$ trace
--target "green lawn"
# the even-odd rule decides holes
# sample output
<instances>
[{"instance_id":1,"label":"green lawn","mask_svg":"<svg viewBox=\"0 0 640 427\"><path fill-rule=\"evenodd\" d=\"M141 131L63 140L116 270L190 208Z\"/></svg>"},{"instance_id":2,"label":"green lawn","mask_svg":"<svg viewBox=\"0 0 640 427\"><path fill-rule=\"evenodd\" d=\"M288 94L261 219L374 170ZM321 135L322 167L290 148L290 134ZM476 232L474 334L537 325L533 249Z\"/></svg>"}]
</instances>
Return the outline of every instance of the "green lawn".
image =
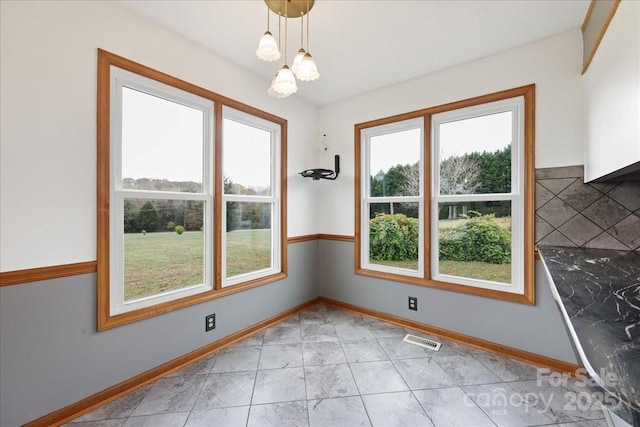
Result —
<instances>
[{"instance_id":1,"label":"green lawn","mask_svg":"<svg viewBox=\"0 0 640 427\"><path fill-rule=\"evenodd\" d=\"M125 253L125 301L156 295L161 293L203 283L203 255L204 233L198 231L194 232L186 232L181 235L173 232L142 233L128 233L124 235ZM270 230L247 230L227 233L227 277L271 267Z\"/></svg>"},{"instance_id":2,"label":"green lawn","mask_svg":"<svg viewBox=\"0 0 640 427\"><path fill-rule=\"evenodd\" d=\"M144 235L137 233L129 233L124 235L125 249L125 301L141 298L202 283L204 234L200 232L186 232L180 235L174 232L157 232ZM271 264L270 237L270 230L241 230L227 233L227 277L269 268ZM442 261L440 265L441 273L464 277L510 283L511 264L500 265L481 262L466 262ZM407 261L373 261L377 264L417 270L417 260Z\"/></svg>"},{"instance_id":3,"label":"green lawn","mask_svg":"<svg viewBox=\"0 0 640 427\"><path fill-rule=\"evenodd\" d=\"M163 292L174 290L201 283L203 279L203 243L204 236L202 232L186 232L180 235L174 232L161 232L157 233L128 233L124 235L125 255L124 275L125 279L125 301L151 296Z\"/></svg>"},{"instance_id":4,"label":"green lawn","mask_svg":"<svg viewBox=\"0 0 640 427\"><path fill-rule=\"evenodd\" d=\"M227 277L232 277L237 275L268 268L271 266L271 255L270 244L271 234L269 229L263 230L241 230L228 232L226 236L227 244Z\"/></svg>"},{"instance_id":5,"label":"green lawn","mask_svg":"<svg viewBox=\"0 0 640 427\"><path fill-rule=\"evenodd\" d=\"M495 264L483 262L472 261L468 262L450 261L440 261L440 273L443 274L493 281L504 283L511 283L511 264ZM417 270L418 266L417 260L401 261L372 260L373 264L402 268Z\"/></svg>"},{"instance_id":6,"label":"green lawn","mask_svg":"<svg viewBox=\"0 0 640 427\"><path fill-rule=\"evenodd\" d=\"M504 283L511 283L511 264L494 264L485 262L473 261L462 262L456 261L440 261L440 273L444 274L477 279L493 281Z\"/></svg>"}]
</instances>

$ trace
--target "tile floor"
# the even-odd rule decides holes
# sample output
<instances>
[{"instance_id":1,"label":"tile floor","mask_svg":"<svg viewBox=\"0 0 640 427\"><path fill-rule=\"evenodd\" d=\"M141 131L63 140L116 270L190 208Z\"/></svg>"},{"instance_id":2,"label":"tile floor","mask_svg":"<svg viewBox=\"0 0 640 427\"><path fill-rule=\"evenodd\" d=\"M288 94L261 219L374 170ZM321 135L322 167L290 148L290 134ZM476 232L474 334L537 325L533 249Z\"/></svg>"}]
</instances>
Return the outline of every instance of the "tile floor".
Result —
<instances>
[{"instance_id":1,"label":"tile floor","mask_svg":"<svg viewBox=\"0 0 640 427\"><path fill-rule=\"evenodd\" d=\"M529 426L594 427L606 426L603 413L598 407L597 391L582 387L575 379L541 373L533 366L452 342L425 335L329 306L319 304L146 386L69 423L66 427L259 426L347 426L437 426L506 427ZM437 340L444 344L438 352L401 341L407 332Z\"/></svg>"}]
</instances>

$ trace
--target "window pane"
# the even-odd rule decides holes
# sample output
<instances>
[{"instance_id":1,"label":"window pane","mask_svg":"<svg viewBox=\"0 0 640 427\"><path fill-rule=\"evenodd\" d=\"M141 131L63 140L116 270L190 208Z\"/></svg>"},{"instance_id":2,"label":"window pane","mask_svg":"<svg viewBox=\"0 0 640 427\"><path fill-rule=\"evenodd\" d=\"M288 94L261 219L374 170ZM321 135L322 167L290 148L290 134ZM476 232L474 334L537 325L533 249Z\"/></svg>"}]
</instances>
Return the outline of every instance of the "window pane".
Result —
<instances>
[{"instance_id":1,"label":"window pane","mask_svg":"<svg viewBox=\"0 0 640 427\"><path fill-rule=\"evenodd\" d=\"M512 111L499 113L444 123L439 126L440 136L439 143L440 193L445 195L468 194L507 193L511 192L511 154L512 132Z\"/></svg>"},{"instance_id":2,"label":"window pane","mask_svg":"<svg viewBox=\"0 0 640 427\"><path fill-rule=\"evenodd\" d=\"M420 192L420 181L419 164L421 156L420 149L420 129L413 129L405 131L370 137L370 163L369 167L370 175L370 197L411 196L418 196Z\"/></svg>"},{"instance_id":3,"label":"window pane","mask_svg":"<svg viewBox=\"0 0 640 427\"><path fill-rule=\"evenodd\" d=\"M203 159L204 113L200 110L129 88L123 86L122 95L122 170L123 188L129 189L188 192L202 192L203 172Z\"/></svg>"},{"instance_id":4,"label":"window pane","mask_svg":"<svg viewBox=\"0 0 640 427\"><path fill-rule=\"evenodd\" d=\"M439 273L448 275L506 283L511 283L511 247L512 243L511 201L496 201L494 202L481 202L439 203L438 208Z\"/></svg>"},{"instance_id":5,"label":"window pane","mask_svg":"<svg viewBox=\"0 0 640 427\"><path fill-rule=\"evenodd\" d=\"M374 264L409 269L418 270L419 248L419 202L409 202L407 203L372 203L369 207L369 263Z\"/></svg>"},{"instance_id":6,"label":"window pane","mask_svg":"<svg viewBox=\"0 0 640 427\"><path fill-rule=\"evenodd\" d=\"M126 302L204 283L204 234L202 230L204 216L203 201L152 200L124 199L124 293Z\"/></svg>"},{"instance_id":7,"label":"window pane","mask_svg":"<svg viewBox=\"0 0 640 427\"><path fill-rule=\"evenodd\" d=\"M226 265L226 278L270 268L272 266L271 233L272 203L242 202L227 202Z\"/></svg>"},{"instance_id":8,"label":"window pane","mask_svg":"<svg viewBox=\"0 0 640 427\"><path fill-rule=\"evenodd\" d=\"M271 132L228 119L224 119L224 135L223 139L224 165L224 194L246 194L271 195Z\"/></svg>"}]
</instances>

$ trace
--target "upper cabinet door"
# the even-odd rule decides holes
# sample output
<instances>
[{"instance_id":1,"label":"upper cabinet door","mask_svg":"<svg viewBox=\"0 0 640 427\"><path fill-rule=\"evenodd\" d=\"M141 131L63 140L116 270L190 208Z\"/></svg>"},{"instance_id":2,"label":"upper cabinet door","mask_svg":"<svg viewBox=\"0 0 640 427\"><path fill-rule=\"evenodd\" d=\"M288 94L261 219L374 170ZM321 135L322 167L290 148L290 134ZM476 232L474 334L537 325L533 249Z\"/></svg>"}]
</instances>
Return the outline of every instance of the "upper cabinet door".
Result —
<instances>
[{"instance_id":1,"label":"upper cabinet door","mask_svg":"<svg viewBox=\"0 0 640 427\"><path fill-rule=\"evenodd\" d=\"M585 100L585 181L626 177L630 173L640 174L640 1L621 1L618 6L594 55L583 77Z\"/></svg>"}]
</instances>

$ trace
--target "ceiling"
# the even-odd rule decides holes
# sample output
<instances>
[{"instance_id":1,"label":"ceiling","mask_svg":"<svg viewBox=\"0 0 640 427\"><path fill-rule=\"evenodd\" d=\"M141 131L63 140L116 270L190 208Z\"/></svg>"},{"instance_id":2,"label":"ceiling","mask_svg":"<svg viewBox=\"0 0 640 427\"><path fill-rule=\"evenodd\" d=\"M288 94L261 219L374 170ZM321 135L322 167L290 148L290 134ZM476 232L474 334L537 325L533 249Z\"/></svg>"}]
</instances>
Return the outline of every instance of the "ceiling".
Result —
<instances>
[{"instance_id":1,"label":"ceiling","mask_svg":"<svg viewBox=\"0 0 640 427\"><path fill-rule=\"evenodd\" d=\"M316 60L321 77L313 82L299 82L296 96L321 106L477 59L548 37L580 28L589 7L589 0L391 0L317 0L310 14L310 52ZM265 82L265 91L282 62L266 63L254 56L258 41L266 28L266 6L263 0L159 0L121 0L126 6L262 77ZM289 19L288 65L300 46L300 18ZM277 18L271 14L271 31L277 39Z\"/></svg>"}]
</instances>

